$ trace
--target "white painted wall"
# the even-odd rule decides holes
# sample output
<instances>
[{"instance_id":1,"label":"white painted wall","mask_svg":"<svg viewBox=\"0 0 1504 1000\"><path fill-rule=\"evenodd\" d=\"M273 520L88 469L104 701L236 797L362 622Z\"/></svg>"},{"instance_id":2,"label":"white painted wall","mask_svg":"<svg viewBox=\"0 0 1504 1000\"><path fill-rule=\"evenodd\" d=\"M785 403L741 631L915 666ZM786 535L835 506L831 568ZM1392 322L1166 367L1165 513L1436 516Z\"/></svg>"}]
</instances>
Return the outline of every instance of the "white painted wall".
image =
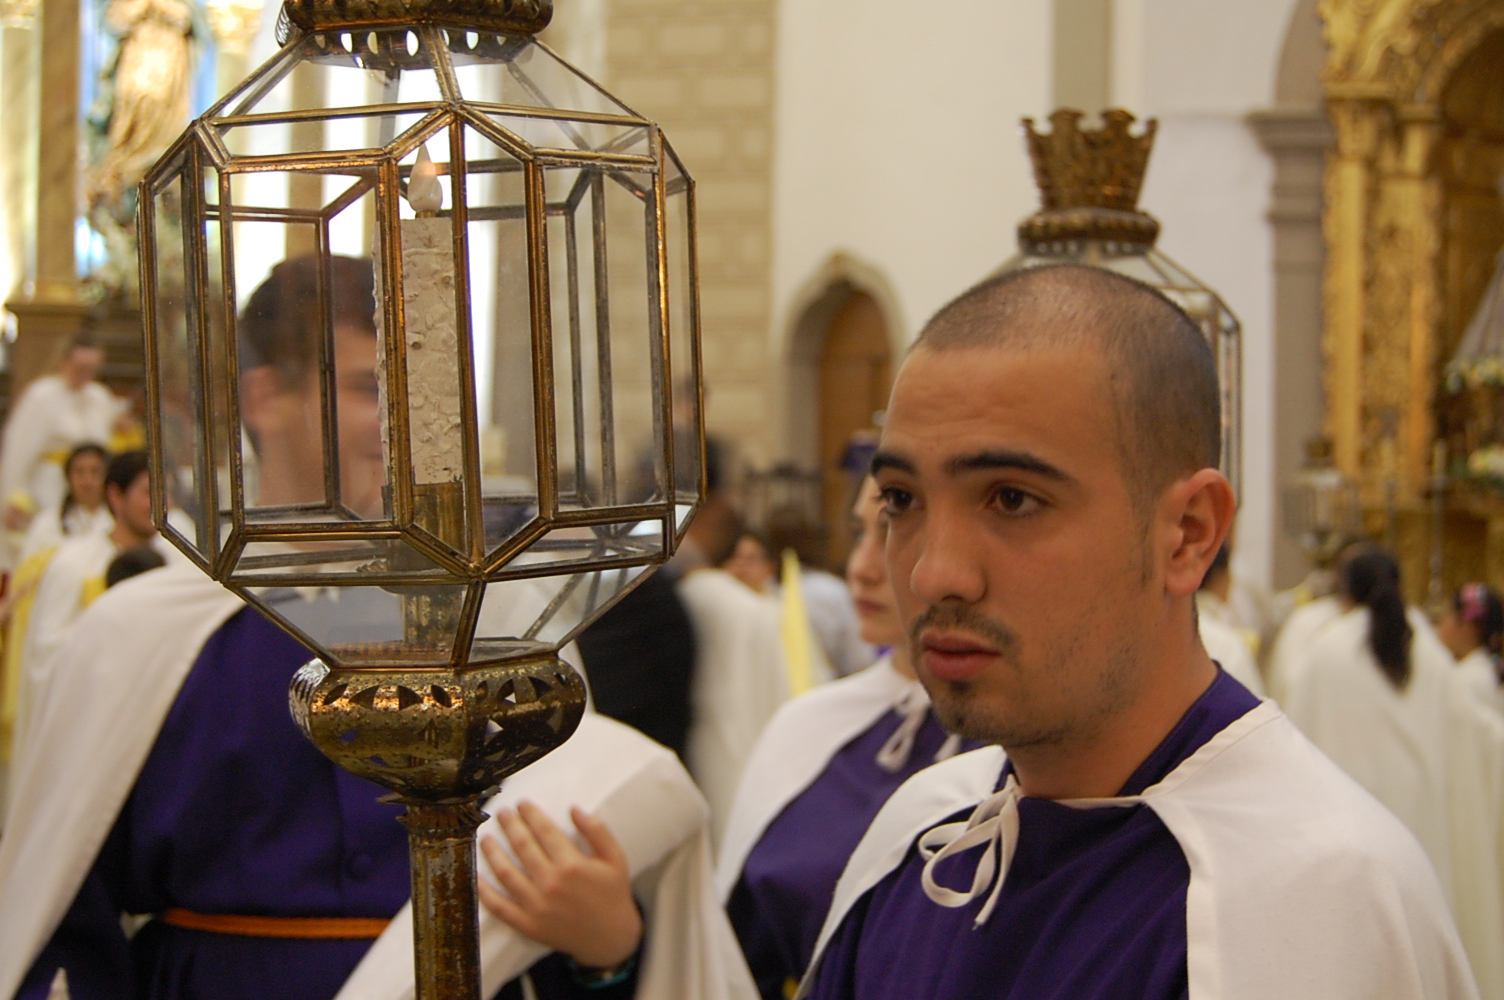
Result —
<instances>
[{"instance_id":1,"label":"white painted wall","mask_svg":"<svg viewBox=\"0 0 1504 1000\"><path fill-rule=\"evenodd\" d=\"M1280 485L1273 480L1273 402L1274 398L1272 233L1266 218L1273 166L1242 120L1249 111L1272 106L1280 48L1296 0L1114 0L1113 101L1143 117L1159 117L1160 127L1140 205L1164 223L1159 248L1221 294L1244 325L1244 389L1243 492L1234 570L1247 579L1268 584L1273 536L1278 529Z\"/></svg>"},{"instance_id":2,"label":"white painted wall","mask_svg":"<svg viewBox=\"0 0 1504 1000\"><path fill-rule=\"evenodd\" d=\"M1019 117L1047 115L1051 76L1051 3L1047 0L955 0L920 12L910 0L783 0L778 11L776 129L774 180L772 353L782 391L794 297L831 255L843 251L885 274L897 300L902 342L907 343L930 314L1013 254L1016 223L1038 207L1031 173L1018 128ZM783 421L789 409L781 398L772 415ZM789 441L786 427L774 439Z\"/></svg>"}]
</instances>

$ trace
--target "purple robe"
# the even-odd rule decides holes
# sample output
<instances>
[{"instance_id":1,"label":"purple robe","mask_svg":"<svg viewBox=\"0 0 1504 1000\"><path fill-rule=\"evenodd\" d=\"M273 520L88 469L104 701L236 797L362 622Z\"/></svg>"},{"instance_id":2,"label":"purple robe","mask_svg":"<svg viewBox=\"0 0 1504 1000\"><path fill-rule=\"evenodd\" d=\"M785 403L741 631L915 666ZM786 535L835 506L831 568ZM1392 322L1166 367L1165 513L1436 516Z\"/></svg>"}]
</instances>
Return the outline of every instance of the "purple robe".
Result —
<instances>
[{"instance_id":1,"label":"purple robe","mask_svg":"<svg viewBox=\"0 0 1504 1000\"><path fill-rule=\"evenodd\" d=\"M876 755L904 719L898 712L888 712L834 755L821 774L772 821L750 853L726 906L728 914L763 998L783 1000L786 981L798 982L807 967L842 870L873 818L896 789L912 775L931 763L947 736L931 710L917 734L908 760L901 770L891 773L877 764ZM974 749L977 744L966 744L962 750Z\"/></svg>"},{"instance_id":2,"label":"purple robe","mask_svg":"<svg viewBox=\"0 0 1504 1000\"><path fill-rule=\"evenodd\" d=\"M816 999L919 1000L1084 1000L1132 997L1136 1000L1166 1000L1187 997L1186 897L1191 872L1177 841L1149 806L1078 809L1028 796L1019 801L1020 837L995 910L980 929L972 926L986 895L954 910L932 902L922 889L923 860L914 850L849 911L823 955L811 995ZM1258 699L1220 668L1216 679L1118 793L1133 796L1162 779L1212 737L1258 704ZM967 887L981 848L948 859L935 874L942 886ZM970 808L946 820L966 819Z\"/></svg>"},{"instance_id":3,"label":"purple robe","mask_svg":"<svg viewBox=\"0 0 1504 1000\"><path fill-rule=\"evenodd\" d=\"M57 967L67 968L72 1000L329 1000L373 943L368 940L298 940L248 937L175 928L154 920L129 940L120 927L120 913L149 914L177 907L200 913L284 917L393 917L410 895L406 831L396 820L402 807L378 802L385 790L340 770L298 731L288 712L287 689L293 672L310 657L305 648L251 608L233 616L204 644L106 841L67 914L23 982L18 998L44 1000ZM561 958L551 954L534 968L541 998L586 995L574 985ZM616 988L587 993L598 1000L616 1000ZM502 997L521 996L515 982L502 989Z\"/></svg>"}]
</instances>

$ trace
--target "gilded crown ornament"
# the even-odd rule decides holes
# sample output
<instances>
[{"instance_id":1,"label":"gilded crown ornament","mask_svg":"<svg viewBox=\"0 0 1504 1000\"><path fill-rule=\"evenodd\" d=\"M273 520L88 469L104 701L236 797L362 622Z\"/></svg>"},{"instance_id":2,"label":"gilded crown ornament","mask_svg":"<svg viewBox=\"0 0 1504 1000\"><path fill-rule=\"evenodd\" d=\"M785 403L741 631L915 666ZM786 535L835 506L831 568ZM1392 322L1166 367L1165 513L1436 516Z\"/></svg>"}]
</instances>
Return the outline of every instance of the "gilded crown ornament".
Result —
<instances>
[{"instance_id":1,"label":"gilded crown ornament","mask_svg":"<svg viewBox=\"0 0 1504 1000\"><path fill-rule=\"evenodd\" d=\"M1239 323L1218 294L1154 248L1161 224L1137 207L1156 131L1156 120L1147 120L1139 132L1133 131L1135 116L1122 108L1102 111L1100 128L1082 128L1082 111L1062 108L1050 115L1051 132L1040 133L1031 118L1021 120L1040 195L1041 209L1018 225L1019 253L999 268L999 273L1030 268L1074 264L1101 268L1146 284L1177 304L1203 332L1216 362L1221 396L1222 431L1221 466L1236 490L1239 486L1241 443L1241 336Z\"/></svg>"},{"instance_id":2,"label":"gilded crown ornament","mask_svg":"<svg viewBox=\"0 0 1504 1000\"><path fill-rule=\"evenodd\" d=\"M1066 241L1089 240L1152 246L1159 232L1159 222L1136 207L1157 127L1157 120L1149 119L1137 135L1130 130L1136 117L1123 109L1104 110L1100 129L1081 128L1082 111L1061 108L1050 115L1051 132L1036 132L1033 118L1022 119L1041 200L1041 210L1021 223L1018 232L1021 247L1042 246Z\"/></svg>"}]
</instances>

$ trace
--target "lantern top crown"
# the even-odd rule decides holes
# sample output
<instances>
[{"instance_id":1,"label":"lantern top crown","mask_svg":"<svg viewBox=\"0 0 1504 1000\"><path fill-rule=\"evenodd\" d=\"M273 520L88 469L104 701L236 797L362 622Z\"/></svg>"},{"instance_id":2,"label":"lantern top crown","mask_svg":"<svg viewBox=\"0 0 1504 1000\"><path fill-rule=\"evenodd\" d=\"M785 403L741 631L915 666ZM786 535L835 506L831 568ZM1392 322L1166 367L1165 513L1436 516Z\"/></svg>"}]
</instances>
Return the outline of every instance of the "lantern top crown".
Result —
<instances>
[{"instance_id":1,"label":"lantern top crown","mask_svg":"<svg viewBox=\"0 0 1504 1000\"><path fill-rule=\"evenodd\" d=\"M278 38L286 42L289 24L308 32L420 24L431 24L512 34L536 34L548 25L553 13L553 0L285 0Z\"/></svg>"},{"instance_id":2,"label":"lantern top crown","mask_svg":"<svg viewBox=\"0 0 1504 1000\"><path fill-rule=\"evenodd\" d=\"M1036 132L1033 118L1022 119L1041 200L1041 210L1019 224L1019 244L1025 246L1069 240L1098 240L1152 246L1158 234L1159 222L1136 207L1158 122L1150 118L1139 135L1129 131L1135 117L1123 109L1104 110L1100 129L1081 128L1082 111L1061 108L1050 115L1051 133Z\"/></svg>"}]
</instances>

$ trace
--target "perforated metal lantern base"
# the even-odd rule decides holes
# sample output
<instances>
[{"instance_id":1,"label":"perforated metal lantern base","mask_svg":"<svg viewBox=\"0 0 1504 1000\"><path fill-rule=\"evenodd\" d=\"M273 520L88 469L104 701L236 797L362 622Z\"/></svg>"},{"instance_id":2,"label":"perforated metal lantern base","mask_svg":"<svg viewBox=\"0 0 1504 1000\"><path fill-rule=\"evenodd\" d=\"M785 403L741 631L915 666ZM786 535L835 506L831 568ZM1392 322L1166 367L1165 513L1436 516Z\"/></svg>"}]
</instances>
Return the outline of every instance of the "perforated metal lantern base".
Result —
<instances>
[{"instance_id":1,"label":"perforated metal lantern base","mask_svg":"<svg viewBox=\"0 0 1504 1000\"><path fill-rule=\"evenodd\" d=\"M333 670L315 659L296 672L289 694L293 719L318 748L343 769L394 791L393 800L405 804L411 861L417 1000L479 1000L475 831L484 818L477 801L505 778L562 745L576 729L585 708L585 687L577 671L554 656L458 670Z\"/></svg>"}]
</instances>

